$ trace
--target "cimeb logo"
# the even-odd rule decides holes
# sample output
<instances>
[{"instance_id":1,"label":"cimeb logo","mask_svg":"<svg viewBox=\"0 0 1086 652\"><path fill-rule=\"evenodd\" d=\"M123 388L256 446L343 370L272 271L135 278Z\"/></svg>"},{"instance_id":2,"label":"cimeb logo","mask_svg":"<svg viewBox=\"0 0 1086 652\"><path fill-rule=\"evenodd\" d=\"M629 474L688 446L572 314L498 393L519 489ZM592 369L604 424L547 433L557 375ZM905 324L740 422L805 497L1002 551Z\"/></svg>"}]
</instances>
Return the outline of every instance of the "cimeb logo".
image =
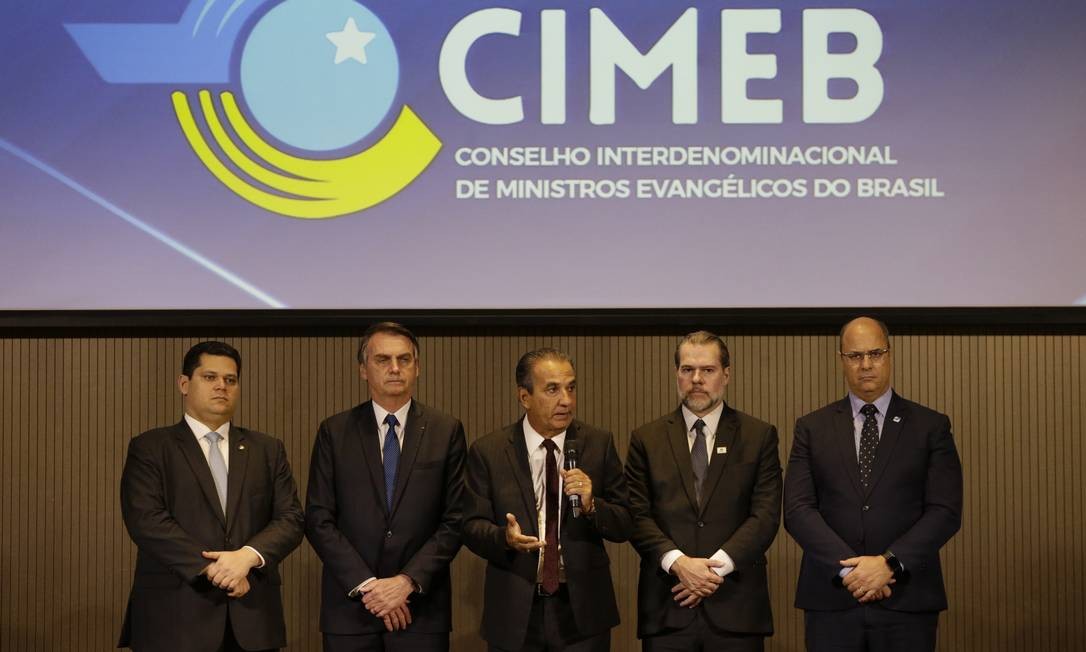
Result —
<instances>
[{"instance_id":1,"label":"cimeb logo","mask_svg":"<svg viewBox=\"0 0 1086 652\"><path fill-rule=\"evenodd\" d=\"M274 0L192 0L177 24L69 24L65 26L105 82L120 84L184 84L202 87L194 94L181 90L172 91L172 103L180 128L195 154L212 175L240 197L266 210L295 218L329 218L362 211L399 193L426 169L443 145L408 105L402 106L392 127L372 147L338 158L326 158L327 153L350 147L375 131L393 107L400 76L398 55L392 37L376 14L352 0L285 0L259 18L245 37L235 78L231 55L248 19ZM270 143L254 129L250 118L274 138L313 157L296 156ZM240 91L247 114L231 89L213 93L207 86L223 86Z\"/></svg>"}]
</instances>

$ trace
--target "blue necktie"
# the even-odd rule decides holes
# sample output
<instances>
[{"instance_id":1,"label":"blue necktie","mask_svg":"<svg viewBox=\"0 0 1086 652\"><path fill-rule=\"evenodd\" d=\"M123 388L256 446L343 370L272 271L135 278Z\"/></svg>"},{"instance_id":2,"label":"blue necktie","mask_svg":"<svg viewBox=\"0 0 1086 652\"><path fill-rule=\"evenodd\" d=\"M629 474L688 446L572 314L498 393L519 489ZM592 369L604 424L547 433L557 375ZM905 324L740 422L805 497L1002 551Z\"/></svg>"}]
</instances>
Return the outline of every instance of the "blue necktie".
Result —
<instances>
[{"instance_id":1,"label":"blue necktie","mask_svg":"<svg viewBox=\"0 0 1086 652\"><path fill-rule=\"evenodd\" d=\"M398 462L400 454L400 448L396 432L398 421L394 414L389 413L384 421L388 426L383 448L383 461L388 509L391 514L393 497L395 487Z\"/></svg>"},{"instance_id":2,"label":"blue necktie","mask_svg":"<svg viewBox=\"0 0 1086 652\"><path fill-rule=\"evenodd\" d=\"M215 431L210 431L204 437L209 443L210 447L208 460L210 468L216 487L224 516L226 512L226 497L228 477L228 473L225 461L219 447L218 442L222 439L222 435Z\"/></svg>"}]
</instances>

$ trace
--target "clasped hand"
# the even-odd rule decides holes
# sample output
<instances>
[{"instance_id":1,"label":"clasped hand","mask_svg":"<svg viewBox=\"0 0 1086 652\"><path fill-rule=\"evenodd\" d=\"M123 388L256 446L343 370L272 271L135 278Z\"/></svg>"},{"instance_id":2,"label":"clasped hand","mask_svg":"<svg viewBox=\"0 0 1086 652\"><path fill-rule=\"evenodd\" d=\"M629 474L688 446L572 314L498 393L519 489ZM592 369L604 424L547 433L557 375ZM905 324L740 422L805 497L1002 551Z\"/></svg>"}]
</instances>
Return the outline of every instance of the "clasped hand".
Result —
<instances>
[{"instance_id":1,"label":"clasped hand","mask_svg":"<svg viewBox=\"0 0 1086 652\"><path fill-rule=\"evenodd\" d=\"M890 585L894 584L893 574L886 561L881 555L855 557L839 561L842 567L849 567L853 569L842 579L843 586L860 602L865 603L885 599L891 596Z\"/></svg>"},{"instance_id":2,"label":"clasped hand","mask_svg":"<svg viewBox=\"0 0 1086 652\"><path fill-rule=\"evenodd\" d=\"M393 577L377 579L367 583L360 589L363 606L375 616L382 619L387 631L403 630L413 621L408 606L408 598L415 588L412 580L406 574L400 574Z\"/></svg>"},{"instance_id":3,"label":"clasped hand","mask_svg":"<svg viewBox=\"0 0 1086 652\"><path fill-rule=\"evenodd\" d=\"M704 558L692 558L684 555L676 559L669 571L679 579L679 583L672 588L674 599L682 607L694 607L717 590L725 580L712 569L722 566L723 562L716 560Z\"/></svg>"},{"instance_id":4,"label":"clasped hand","mask_svg":"<svg viewBox=\"0 0 1086 652\"><path fill-rule=\"evenodd\" d=\"M227 591L228 597L239 598L245 595L251 589L247 578L249 571L260 563L260 557L247 547L232 551L202 551L202 557L213 561L202 571L213 585Z\"/></svg>"}]
</instances>

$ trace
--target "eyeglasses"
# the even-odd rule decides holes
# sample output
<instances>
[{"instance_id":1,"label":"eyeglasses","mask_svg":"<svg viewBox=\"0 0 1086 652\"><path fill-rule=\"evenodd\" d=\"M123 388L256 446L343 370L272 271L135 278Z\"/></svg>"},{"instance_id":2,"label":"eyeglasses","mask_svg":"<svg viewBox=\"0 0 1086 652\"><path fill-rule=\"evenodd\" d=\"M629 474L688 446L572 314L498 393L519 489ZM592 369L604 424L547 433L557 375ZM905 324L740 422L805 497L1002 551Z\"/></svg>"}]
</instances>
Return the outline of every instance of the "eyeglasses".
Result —
<instances>
[{"instance_id":1,"label":"eyeglasses","mask_svg":"<svg viewBox=\"0 0 1086 652\"><path fill-rule=\"evenodd\" d=\"M841 352L839 353L846 362L857 365L862 363L865 357L870 359L874 364L880 362L890 351L889 347L888 348L875 349L864 352Z\"/></svg>"}]
</instances>

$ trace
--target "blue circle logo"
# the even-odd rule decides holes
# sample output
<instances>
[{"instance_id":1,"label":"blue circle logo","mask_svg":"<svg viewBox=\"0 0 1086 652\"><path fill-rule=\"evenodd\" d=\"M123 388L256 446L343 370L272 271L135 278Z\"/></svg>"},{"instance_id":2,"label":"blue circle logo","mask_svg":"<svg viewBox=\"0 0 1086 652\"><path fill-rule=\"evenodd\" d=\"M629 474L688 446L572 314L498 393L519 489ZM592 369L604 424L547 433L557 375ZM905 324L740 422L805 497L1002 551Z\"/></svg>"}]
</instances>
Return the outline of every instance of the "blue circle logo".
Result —
<instances>
[{"instance_id":1,"label":"blue circle logo","mask_svg":"<svg viewBox=\"0 0 1086 652\"><path fill-rule=\"evenodd\" d=\"M352 0L288 0L267 13L256 23L243 47L240 68L240 84L247 105L258 123L280 141L297 148L313 151L328 151L348 147L374 131L392 108L399 82L399 61L391 35L374 13Z\"/></svg>"}]
</instances>

